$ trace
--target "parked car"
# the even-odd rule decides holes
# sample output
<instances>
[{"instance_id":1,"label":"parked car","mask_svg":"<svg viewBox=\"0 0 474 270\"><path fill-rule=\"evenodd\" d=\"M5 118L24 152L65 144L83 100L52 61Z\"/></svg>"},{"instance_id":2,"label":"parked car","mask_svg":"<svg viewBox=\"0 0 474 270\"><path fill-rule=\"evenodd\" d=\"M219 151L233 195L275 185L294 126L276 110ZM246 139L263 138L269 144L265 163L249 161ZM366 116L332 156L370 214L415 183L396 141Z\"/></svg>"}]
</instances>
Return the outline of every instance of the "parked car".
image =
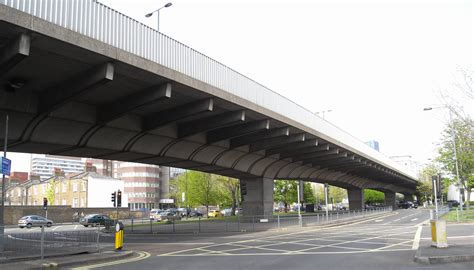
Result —
<instances>
[{"instance_id":1,"label":"parked car","mask_svg":"<svg viewBox=\"0 0 474 270\"><path fill-rule=\"evenodd\" d=\"M402 209L403 209L416 208L414 209L418 208L418 205L410 201L403 201L399 203L398 207Z\"/></svg>"},{"instance_id":2,"label":"parked car","mask_svg":"<svg viewBox=\"0 0 474 270\"><path fill-rule=\"evenodd\" d=\"M18 220L18 226L21 228L27 227L25 228L38 227L45 226L50 227L53 225L53 221L44 217L36 215L29 215L23 217Z\"/></svg>"},{"instance_id":3,"label":"parked car","mask_svg":"<svg viewBox=\"0 0 474 270\"><path fill-rule=\"evenodd\" d=\"M162 218L161 214L165 211L163 210L157 209L153 209L150 211L149 218L152 220L158 221L162 221Z\"/></svg>"},{"instance_id":4,"label":"parked car","mask_svg":"<svg viewBox=\"0 0 474 270\"><path fill-rule=\"evenodd\" d=\"M88 227L89 225L94 226L96 225L109 226L114 224L114 220L110 219L107 215L97 214L90 214L80 219L80 224L84 226L84 227Z\"/></svg>"},{"instance_id":5,"label":"parked car","mask_svg":"<svg viewBox=\"0 0 474 270\"><path fill-rule=\"evenodd\" d=\"M160 213L162 220L181 220L181 216L179 212L171 210L167 210Z\"/></svg>"},{"instance_id":6,"label":"parked car","mask_svg":"<svg viewBox=\"0 0 474 270\"><path fill-rule=\"evenodd\" d=\"M226 208L228 209L224 209L219 212L224 216L231 216L232 212L232 209L230 208Z\"/></svg>"},{"instance_id":7,"label":"parked car","mask_svg":"<svg viewBox=\"0 0 474 270\"><path fill-rule=\"evenodd\" d=\"M219 212L221 211L215 210L209 210L208 215L208 217L219 217L223 215Z\"/></svg>"},{"instance_id":8,"label":"parked car","mask_svg":"<svg viewBox=\"0 0 474 270\"><path fill-rule=\"evenodd\" d=\"M193 210L189 212L189 217L202 217L203 215L202 213L196 210Z\"/></svg>"},{"instance_id":9,"label":"parked car","mask_svg":"<svg viewBox=\"0 0 474 270\"><path fill-rule=\"evenodd\" d=\"M448 200L447 203L449 207L458 207L460 205L458 201L456 200Z\"/></svg>"}]
</instances>

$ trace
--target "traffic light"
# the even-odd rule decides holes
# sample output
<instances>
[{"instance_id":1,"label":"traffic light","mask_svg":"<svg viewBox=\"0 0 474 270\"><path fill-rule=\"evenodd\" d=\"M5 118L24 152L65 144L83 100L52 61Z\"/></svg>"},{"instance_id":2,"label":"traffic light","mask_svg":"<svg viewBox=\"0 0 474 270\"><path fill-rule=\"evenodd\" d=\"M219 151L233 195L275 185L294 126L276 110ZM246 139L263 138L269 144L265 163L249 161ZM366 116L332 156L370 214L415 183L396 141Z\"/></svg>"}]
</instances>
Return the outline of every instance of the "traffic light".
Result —
<instances>
[{"instance_id":1,"label":"traffic light","mask_svg":"<svg viewBox=\"0 0 474 270\"><path fill-rule=\"evenodd\" d=\"M122 197L122 192L119 190L118 189L117 196L117 207L121 207Z\"/></svg>"},{"instance_id":2,"label":"traffic light","mask_svg":"<svg viewBox=\"0 0 474 270\"><path fill-rule=\"evenodd\" d=\"M247 190L246 183L241 183L241 195L247 195Z\"/></svg>"},{"instance_id":3,"label":"traffic light","mask_svg":"<svg viewBox=\"0 0 474 270\"><path fill-rule=\"evenodd\" d=\"M116 205L116 192L112 192L114 193L111 193L111 202L113 203L113 207L117 206Z\"/></svg>"},{"instance_id":4,"label":"traffic light","mask_svg":"<svg viewBox=\"0 0 474 270\"><path fill-rule=\"evenodd\" d=\"M43 199L43 206L45 209L48 205L48 200L45 196Z\"/></svg>"}]
</instances>

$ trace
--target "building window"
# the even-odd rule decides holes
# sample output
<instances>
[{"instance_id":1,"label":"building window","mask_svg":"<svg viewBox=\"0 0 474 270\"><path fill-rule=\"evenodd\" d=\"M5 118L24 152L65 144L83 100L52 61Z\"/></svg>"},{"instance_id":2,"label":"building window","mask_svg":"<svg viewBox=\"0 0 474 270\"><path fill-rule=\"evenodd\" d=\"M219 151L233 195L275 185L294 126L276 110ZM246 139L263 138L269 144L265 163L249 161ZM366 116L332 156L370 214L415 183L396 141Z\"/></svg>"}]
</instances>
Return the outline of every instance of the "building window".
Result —
<instances>
[{"instance_id":1,"label":"building window","mask_svg":"<svg viewBox=\"0 0 474 270\"><path fill-rule=\"evenodd\" d=\"M86 191L86 182L82 182L82 191Z\"/></svg>"},{"instance_id":2,"label":"building window","mask_svg":"<svg viewBox=\"0 0 474 270\"><path fill-rule=\"evenodd\" d=\"M37 192L38 194L37 189L37 187L34 187L33 189L33 193L34 195L38 195Z\"/></svg>"},{"instance_id":3,"label":"building window","mask_svg":"<svg viewBox=\"0 0 474 270\"><path fill-rule=\"evenodd\" d=\"M55 188L55 193L58 194L59 192L59 188L57 185Z\"/></svg>"},{"instance_id":4,"label":"building window","mask_svg":"<svg viewBox=\"0 0 474 270\"><path fill-rule=\"evenodd\" d=\"M67 204L65 199L62 200L62 205L66 205Z\"/></svg>"},{"instance_id":5,"label":"building window","mask_svg":"<svg viewBox=\"0 0 474 270\"><path fill-rule=\"evenodd\" d=\"M73 206L71 207L75 208L78 207L78 198L73 198Z\"/></svg>"},{"instance_id":6,"label":"building window","mask_svg":"<svg viewBox=\"0 0 474 270\"><path fill-rule=\"evenodd\" d=\"M80 198L80 207L85 207L85 202L84 198Z\"/></svg>"},{"instance_id":7,"label":"building window","mask_svg":"<svg viewBox=\"0 0 474 270\"><path fill-rule=\"evenodd\" d=\"M67 192L67 183L62 183L62 190L63 194L65 192Z\"/></svg>"},{"instance_id":8,"label":"building window","mask_svg":"<svg viewBox=\"0 0 474 270\"><path fill-rule=\"evenodd\" d=\"M73 183L73 192L77 192L78 188L77 186L78 184L77 183Z\"/></svg>"}]
</instances>

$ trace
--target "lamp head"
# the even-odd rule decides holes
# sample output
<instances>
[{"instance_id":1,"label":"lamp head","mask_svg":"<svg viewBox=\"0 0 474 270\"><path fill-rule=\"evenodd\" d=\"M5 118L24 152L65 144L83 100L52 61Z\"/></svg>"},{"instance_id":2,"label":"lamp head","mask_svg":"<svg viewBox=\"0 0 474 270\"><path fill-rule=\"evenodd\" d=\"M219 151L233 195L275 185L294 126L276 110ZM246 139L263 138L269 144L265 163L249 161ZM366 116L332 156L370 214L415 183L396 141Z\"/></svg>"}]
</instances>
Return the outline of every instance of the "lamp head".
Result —
<instances>
[{"instance_id":1,"label":"lamp head","mask_svg":"<svg viewBox=\"0 0 474 270\"><path fill-rule=\"evenodd\" d=\"M422 111L429 111L433 109L432 107L427 107L422 109L424 110Z\"/></svg>"},{"instance_id":2,"label":"lamp head","mask_svg":"<svg viewBox=\"0 0 474 270\"><path fill-rule=\"evenodd\" d=\"M173 5L172 4L170 1L169 3L165 4L165 6L163 7L167 8Z\"/></svg>"},{"instance_id":3,"label":"lamp head","mask_svg":"<svg viewBox=\"0 0 474 270\"><path fill-rule=\"evenodd\" d=\"M144 16L147 17L147 18L152 16L153 15L153 11L152 13L149 13Z\"/></svg>"}]
</instances>

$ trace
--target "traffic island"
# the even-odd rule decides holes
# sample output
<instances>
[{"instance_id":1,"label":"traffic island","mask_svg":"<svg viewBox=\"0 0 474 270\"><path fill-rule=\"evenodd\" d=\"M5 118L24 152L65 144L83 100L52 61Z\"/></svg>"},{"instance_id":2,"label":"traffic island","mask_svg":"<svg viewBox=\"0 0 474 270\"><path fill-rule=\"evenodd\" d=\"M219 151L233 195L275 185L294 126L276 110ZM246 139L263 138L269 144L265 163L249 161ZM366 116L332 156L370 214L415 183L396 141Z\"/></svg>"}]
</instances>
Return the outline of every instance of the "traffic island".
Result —
<instances>
[{"instance_id":1,"label":"traffic island","mask_svg":"<svg viewBox=\"0 0 474 270\"><path fill-rule=\"evenodd\" d=\"M433 247L427 246L419 248L416 252L414 260L419 263L426 264L437 264L446 263L463 262L474 261L474 245L450 245L449 248L440 249Z\"/></svg>"}]
</instances>

